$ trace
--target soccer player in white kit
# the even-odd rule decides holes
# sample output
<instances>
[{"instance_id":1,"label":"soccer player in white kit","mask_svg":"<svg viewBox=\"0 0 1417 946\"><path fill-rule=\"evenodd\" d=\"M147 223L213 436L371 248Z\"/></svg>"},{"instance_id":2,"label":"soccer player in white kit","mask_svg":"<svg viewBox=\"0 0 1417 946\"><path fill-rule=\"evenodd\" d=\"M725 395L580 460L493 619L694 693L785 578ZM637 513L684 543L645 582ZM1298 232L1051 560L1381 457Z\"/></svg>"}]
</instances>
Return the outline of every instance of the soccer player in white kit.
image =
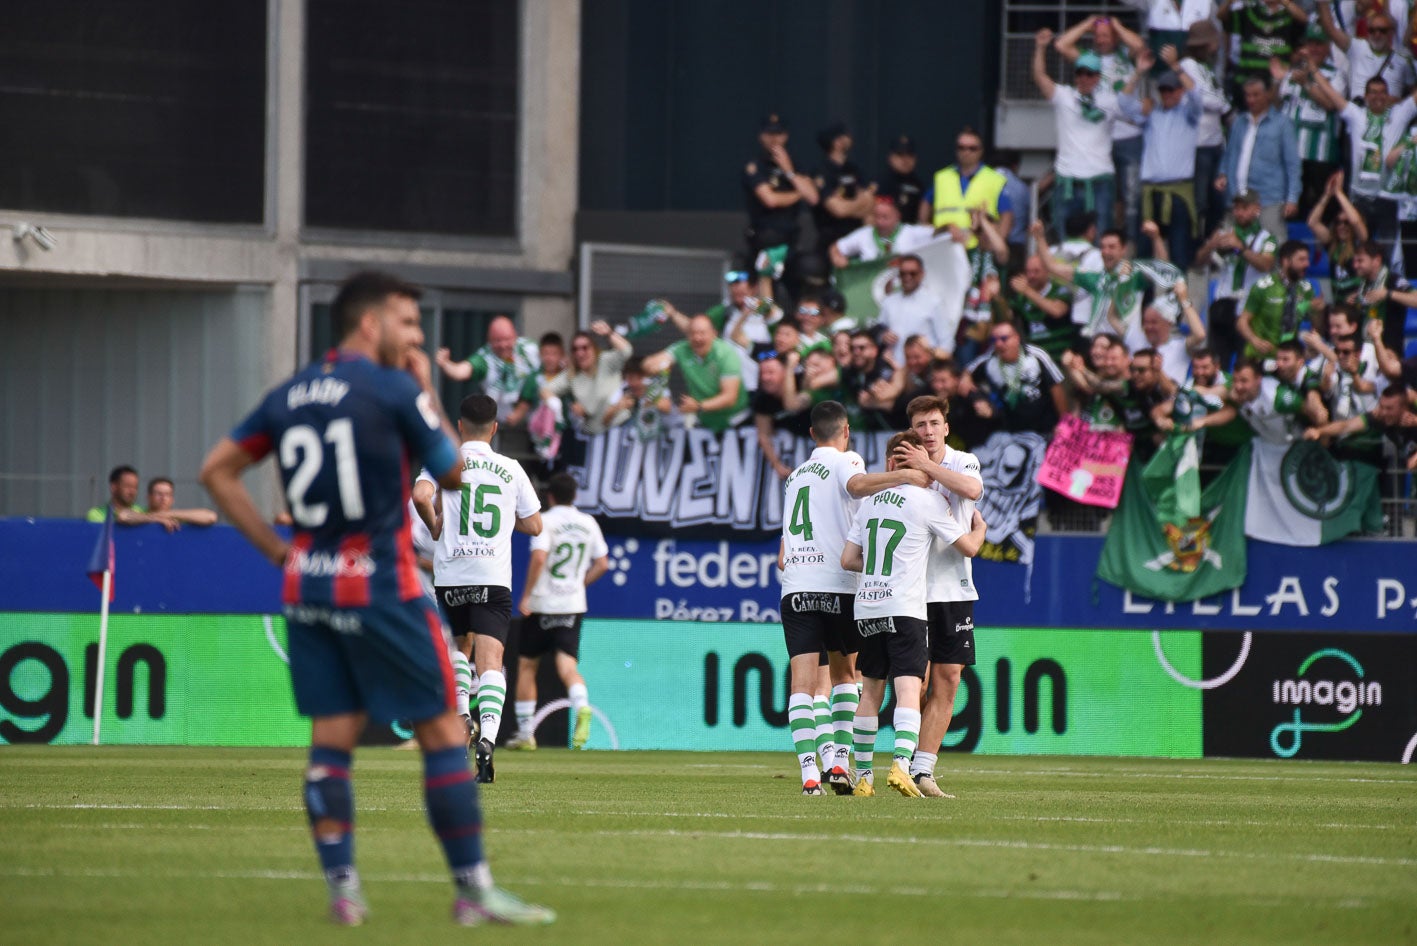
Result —
<instances>
[{"instance_id":1,"label":"soccer player in white kit","mask_svg":"<svg viewBox=\"0 0 1417 946\"><path fill-rule=\"evenodd\" d=\"M810 431L816 447L810 457L785 479L785 514L779 562L782 573L781 615L790 663L789 723L801 771L804 795L824 794L816 754L814 696L821 650L827 650L831 680L831 710L837 745L834 763L828 763L827 780L837 794L850 794L852 787L848 773L852 728L858 697L852 658L858 648L852 605L858 578L841 567L840 556L849 523L861 498L890 487L910 483L922 488L928 480L921 472L906 470L868 474L861 456L849 450L850 431L845 408L835 401L823 401L811 409Z\"/></svg>"},{"instance_id":2,"label":"soccer player in white kit","mask_svg":"<svg viewBox=\"0 0 1417 946\"><path fill-rule=\"evenodd\" d=\"M536 675L542 656L554 650L556 669L566 687L574 721L572 748L581 749L588 740L592 718L586 682L577 669L581 623L587 609L586 588L609 571L608 548L597 521L574 506L577 484L571 475L559 472L550 478L547 489L549 507L542 517L543 531L531 540L530 559L518 611L525 616L520 635L519 667L515 709L519 730L507 747L528 750L537 748L531 722L536 710L537 696Z\"/></svg>"},{"instance_id":3,"label":"soccer player in white kit","mask_svg":"<svg viewBox=\"0 0 1417 946\"><path fill-rule=\"evenodd\" d=\"M887 785L909 798L923 796L907 771L918 740L921 720L921 691L928 664L927 577L935 537L968 556L976 555L985 537L985 522L975 510L968 530L955 520L942 493L909 484L881 491L862 503L851 524L840 560L843 568L861 573L854 603L857 628L863 639L857 663L863 677L861 703L855 723L857 779L854 795L874 795L873 758L880 708L887 678L892 682L896 700L894 719L895 745ZM894 435L887 444L887 470L899 469L896 452L902 444L920 445L920 438L911 431Z\"/></svg>"},{"instance_id":4,"label":"soccer player in white kit","mask_svg":"<svg viewBox=\"0 0 1417 946\"><path fill-rule=\"evenodd\" d=\"M503 661L511 608L511 535L513 528L535 537L542 529L539 497L519 463L494 452L489 444L497 430L497 402L487 395L470 395L461 403L459 423L462 486L457 490L441 490L426 469L421 473L412 490L416 508L438 543L434 561L434 581L440 606L465 654L469 635L474 635L474 660L479 682L477 699L481 730L476 749L477 782L494 782L493 751L498 733L507 689Z\"/></svg>"},{"instance_id":5,"label":"soccer player in white kit","mask_svg":"<svg viewBox=\"0 0 1417 946\"><path fill-rule=\"evenodd\" d=\"M935 539L927 577L927 619L929 627L929 671L918 745L909 772L924 797L951 797L939 788L933 775L938 753L950 723L963 667L976 663L973 612L978 593L972 577L972 560L956 547ZM957 522L969 523L983 489L978 458L973 454L948 447L948 400L928 395L911 400L906 408L912 431L920 438L921 446L902 444L895 453L897 464L922 471L931 477L930 487L944 495Z\"/></svg>"}]
</instances>

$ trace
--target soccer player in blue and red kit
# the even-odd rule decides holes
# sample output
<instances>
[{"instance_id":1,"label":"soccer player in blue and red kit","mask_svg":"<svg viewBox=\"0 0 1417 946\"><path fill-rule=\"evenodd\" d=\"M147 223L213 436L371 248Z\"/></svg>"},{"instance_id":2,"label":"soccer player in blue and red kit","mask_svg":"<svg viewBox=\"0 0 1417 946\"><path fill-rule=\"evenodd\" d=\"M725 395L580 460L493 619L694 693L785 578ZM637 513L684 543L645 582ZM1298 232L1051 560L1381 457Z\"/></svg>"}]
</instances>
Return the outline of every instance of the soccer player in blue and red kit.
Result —
<instances>
[{"instance_id":1,"label":"soccer player in blue and red kit","mask_svg":"<svg viewBox=\"0 0 1417 946\"><path fill-rule=\"evenodd\" d=\"M229 520L272 562L283 567L290 667L297 709L314 720L303 794L316 848L329 887L332 919L347 926L361 923L367 911L353 857L352 752L367 720L411 719L424 759L424 791L429 820L443 846L455 883L454 919L459 923L551 923L553 911L529 904L494 886L481 846L481 814L467 754L465 725L456 714L449 640L419 583L407 509L415 461L421 461L447 489L460 486L460 459L433 390L417 304L421 290L387 274L365 272L344 283L332 307L338 347L270 392L253 412L211 450L200 479ZM267 524L241 480L241 472L274 452L295 530L288 544Z\"/></svg>"}]
</instances>

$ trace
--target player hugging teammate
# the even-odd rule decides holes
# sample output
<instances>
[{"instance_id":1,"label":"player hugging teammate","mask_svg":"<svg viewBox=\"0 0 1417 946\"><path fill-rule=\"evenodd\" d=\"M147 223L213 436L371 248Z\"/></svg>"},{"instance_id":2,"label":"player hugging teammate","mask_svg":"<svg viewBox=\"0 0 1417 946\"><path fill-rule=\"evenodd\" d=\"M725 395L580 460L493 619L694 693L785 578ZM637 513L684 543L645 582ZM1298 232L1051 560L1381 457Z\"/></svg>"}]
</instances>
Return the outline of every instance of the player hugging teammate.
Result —
<instances>
[{"instance_id":1,"label":"player hugging teammate","mask_svg":"<svg viewBox=\"0 0 1417 946\"><path fill-rule=\"evenodd\" d=\"M977 458L946 446L948 405L944 398L920 397L907 405L912 429L889 440L886 472L866 473L861 456L848 450L850 431L843 405L829 401L812 408L811 433L817 449L786 479L785 520L781 550L783 627L790 660L789 720L802 774L803 794L822 795L822 775L837 794L874 795L873 753L885 681L891 679L895 692L895 750L887 784L906 796L946 797L933 780L936 752L916 751L917 742L937 751L948 727L962 666L974 662L972 603L976 598L969 561L982 545L986 525L973 506L983 492ZM833 740L823 748L820 769L813 697L821 652L828 653ZM858 707L856 673L864 679ZM849 764L851 745L855 746L855 772Z\"/></svg>"}]
</instances>

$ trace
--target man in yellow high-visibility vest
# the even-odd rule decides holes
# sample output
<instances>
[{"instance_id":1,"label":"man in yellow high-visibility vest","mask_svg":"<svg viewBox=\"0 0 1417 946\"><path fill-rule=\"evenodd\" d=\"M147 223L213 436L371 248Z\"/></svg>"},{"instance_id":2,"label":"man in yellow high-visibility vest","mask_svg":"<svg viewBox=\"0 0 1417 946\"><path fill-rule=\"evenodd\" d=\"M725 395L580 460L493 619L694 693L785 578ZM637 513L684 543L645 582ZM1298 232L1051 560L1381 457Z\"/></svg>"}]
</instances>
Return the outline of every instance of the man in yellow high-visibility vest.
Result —
<instances>
[{"instance_id":1,"label":"man in yellow high-visibility vest","mask_svg":"<svg viewBox=\"0 0 1417 946\"><path fill-rule=\"evenodd\" d=\"M957 163L936 172L933 186L922 205L921 221L931 223L939 234L954 226L969 231L971 227L971 210L977 207L999 222L1000 232L1008 233L1016 210L1003 192L1006 180L1002 174L983 163L983 140L973 129L966 127L956 138ZM977 239L972 233L965 245L970 250L977 245Z\"/></svg>"}]
</instances>

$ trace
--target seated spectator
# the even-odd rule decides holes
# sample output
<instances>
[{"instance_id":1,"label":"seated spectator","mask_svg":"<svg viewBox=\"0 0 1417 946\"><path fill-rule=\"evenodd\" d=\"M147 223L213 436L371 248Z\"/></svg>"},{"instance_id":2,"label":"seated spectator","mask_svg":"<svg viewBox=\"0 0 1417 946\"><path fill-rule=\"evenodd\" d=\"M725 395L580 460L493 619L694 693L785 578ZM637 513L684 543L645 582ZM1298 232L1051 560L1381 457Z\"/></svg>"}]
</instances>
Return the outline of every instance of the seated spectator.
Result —
<instances>
[{"instance_id":1,"label":"seated spectator","mask_svg":"<svg viewBox=\"0 0 1417 946\"><path fill-rule=\"evenodd\" d=\"M991 334L992 350L972 363L967 369L977 387L988 399L999 428L1010 432L1031 431L1050 437L1067 405L1061 374L1057 366L1042 348L1023 344L1018 328L1011 322L1001 322L993 327Z\"/></svg>"},{"instance_id":2,"label":"seated spectator","mask_svg":"<svg viewBox=\"0 0 1417 946\"><path fill-rule=\"evenodd\" d=\"M1160 297L1144 310L1142 321L1143 331L1149 347L1157 353L1163 374L1177 385L1183 384L1188 374L1191 360L1197 351L1205 347L1207 335L1205 327L1195 307L1190 300L1186 280L1180 279L1172 290L1179 304L1179 312L1173 313L1164 297ZM1184 320L1188 335L1177 331L1177 314Z\"/></svg>"},{"instance_id":3,"label":"seated spectator","mask_svg":"<svg viewBox=\"0 0 1417 946\"><path fill-rule=\"evenodd\" d=\"M687 337L646 359L646 370L652 374L658 374L677 366L682 376L686 390L677 405L687 424L698 423L710 431L721 432L746 421L748 417L748 392L742 380L742 359L735 348L717 336L713 323L707 315L696 315L690 320Z\"/></svg>"},{"instance_id":4,"label":"seated spectator","mask_svg":"<svg viewBox=\"0 0 1417 946\"><path fill-rule=\"evenodd\" d=\"M1135 71L1135 63L1146 43L1116 18L1093 15L1074 25L1054 41L1055 50L1076 67L1083 62L1093 68L1093 62L1079 45L1085 36L1091 34L1096 69L1101 75L1101 86L1114 92L1123 88ZM1137 243L1140 231L1140 172L1143 144L1141 128L1118 114L1110 129L1111 145L1110 149L1116 184L1116 200L1121 206L1123 231L1128 242ZM1116 226L1117 222L1104 207L1093 204L1098 213L1099 226L1105 230Z\"/></svg>"},{"instance_id":5,"label":"seated spectator","mask_svg":"<svg viewBox=\"0 0 1417 946\"><path fill-rule=\"evenodd\" d=\"M569 370L559 374L547 384L547 391L570 404L565 408L571 422L587 437L605 432L607 408L618 399L622 381L622 370L632 352L632 345L601 319L591 322L589 331L579 331L572 338ZM606 339L611 350L601 352L596 338Z\"/></svg>"},{"instance_id":6,"label":"seated spectator","mask_svg":"<svg viewBox=\"0 0 1417 946\"><path fill-rule=\"evenodd\" d=\"M1332 55L1328 37L1319 24L1311 23L1306 33L1304 46L1295 53L1292 65L1278 59L1272 60L1272 74L1277 85L1280 110L1295 124L1301 167L1302 186L1298 212L1308 214L1323 195L1333 174L1340 169L1341 154L1338 116L1314 97L1308 75L1311 71L1321 75L1340 96L1347 98L1349 91L1346 60L1341 66Z\"/></svg>"},{"instance_id":7,"label":"seated spectator","mask_svg":"<svg viewBox=\"0 0 1417 946\"><path fill-rule=\"evenodd\" d=\"M908 223L929 225L930 221L922 218L922 200L926 185L916 171L918 160L914 140L906 135L900 135L891 143L887 157L887 169L879 183L877 192L879 196L892 198L902 220Z\"/></svg>"},{"instance_id":8,"label":"seated spectator","mask_svg":"<svg viewBox=\"0 0 1417 946\"><path fill-rule=\"evenodd\" d=\"M931 290L924 287L925 272L922 258L913 254L905 254L896 261L901 291L887 295L881 304L878 319L880 329L879 342L887 351L888 356L897 367L904 364L904 344L907 337L918 335L924 337L939 356L946 356L954 352L957 323L948 321L940 298ZM993 277L993 287L997 286L997 273Z\"/></svg>"},{"instance_id":9,"label":"seated spectator","mask_svg":"<svg viewBox=\"0 0 1417 946\"><path fill-rule=\"evenodd\" d=\"M1404 50L1396 46L1396 23L1388 13L1382 10L1370 13L1366 19L1366 37L1359 37L1343 30L1333 16L1331 0L1318 0L1318 19L1334 45L1346 55L1349 67L1348 77L1348 90L1359 90L1370 78L1381 77L1394 95L1401 95L1411 88L1416 74L1412 57Z\"/></svg>"},{"instance_id":10,"label":"seated spectator","mask_svg":"<svg viewBox=\"0 0 1417 946\"><path fill-rule=\"evenodd\" d=\"M1144 130L1144 147L1141 171L1143 220L1156 222L1166 240L1170 260L1183 269L1189 266L1193 247L1198 235L1199 218L1194 200L1195 159L1203 108L1201 98L1190 75L1183 71L1177 72L1180 60L1176 47L1167 45L1161 52L1167 69L1154 80L1159 93L1156 102L1148 99L1144 108L1134 93L1141 70L1149 70L1156 60L1147 49L1139 61L1140 70L1130 78L1118 100L1122 113Z\"/></svg>"},{"instance_id":11,"label":"seated spectator","mask_svg":"<svg viewBox=\"0 0 1417 946\"><path fill-rule=\"evenodd\" d=\"M454 361L448 348L440 348L436 354L436 363L447 377L456 381L472 381L481 385L484 392L498 402L498 423L505 424L521 394L523 384L539 367L537 348L530 340L519 336L512 320L507 315L498 315L489 323L486 344L462 361Z\"/></svg>"},{"instance_id":12,"label":"seated spectator","mask_svg":"<svg viewBox=\"0 0 1417 946\"><path fill-rule=\"evenodd\" d=\"M1352 263L1357 245L1368 240L1368 229L1361 213L1349 200L1342 187L1343 171L1336 171L1326 182L1321 195L1309 215L1307 222L1316 240L1328 255L1330 263L1331 296L1335 300L1347 299L1359 288L1363 280L1353 272ZM1334 205L1338 208L1330 223L1324 223Z\"/></svg>"},{"instance_id":13,"label":"seated spectator","mask_svg":"<svg viewBox=\"0 0 1417 946\"><path fill-rule=\"evenodd\" d=\"M599 416L599 423L603 430L629 424L641 441L653 440L661 434L664 428L664 420L673 410L664 377L660 375L651 376L647 371L644 356L630 355L624 363L622 388Z\"/></svg>"},{"instance_id":14,"label":"seated spectator","mask_svg":"<svg viewBox=\"0 0 1417 946\"><path fill-rule=\"evenodd\" d=\"M1412 396L1405 385L1395 384L1385 389L1372 409L1358 416L1340 419L1305 430L1304 439L1328 441L1332 438L1351 438L1371 432L1379 433L1389 441L1395 450L1399 465L1408 471L1417 470L1417 413L1412 410Z\"/></svg>"},{"instance_id":15,"label":"seated spectator","mask_svg":"<svg viewBox=\"0 0 1417 946\"><path fill-rule=\"evenodd\" d=\"M105 522L111 507L115 523L123 525L161 524L169 531L175 531L181 525L177 520L162 514L151 514L143 507L137 504L139 477L137 471L130 465L119 465L111 470L108 479L110 499L106 505L93 507L87 511L85 518L90 522L101 523Z\"/></svg>"},{"instance_id":16,"label":"seated spectator","mask_svg":"<svg viewBox=\"0 0 1417 946\"><path fill-rule=\"evenodd\" d=\"M204 527L216 524L218 520L218 514L212 510L201 508L180 509L174 508L175 494L175 486L173 481L166 477L154 477L148 484L147 492L148 514L155 517L161 516L175 521L179 524L187 524Z\"/></svg>"},{"instance_id":17,"label":"seated spectator","mask_svg":"<svg viewBox=\"0 0 1417 946\"><path fill-rule=\"evenodd\" d=\"M846 267L851 261L871 261L897 254L907 253L934 240L934 230L930 226L903 223L900 212L891 196L876 197L871 213L871 222L852 231L829 246L831 264L838 269Z\"/></svg>"},{"instance_id":18,"label":"seated spectator","mask_svg":"<svg viewBox=\"0 0 1417 946\"><path fill-rule=\"evenodd\" d=\"M1002 302L1003 312L1018 325L1026 326L1028 343L1042 348L1057 362L1063 352L1071 348L1078 338L1078 327L1072 319L1072 295L1064 285L1052 279L1042 259L1036 254L1024 260L1023 271L1009 279L1009 290Z\"/></svg>"},{"instance_id":19,"label":"seated spectator","mask_svg":"<svg viewBox=\"0 0 1417 946\"><path fill-rule=\"evenodd\" d=\"M1210 345L1219 359L1222 369L1229 366L1240 342L1236 327L1240 308L1252 286L1275 267L1278 241L1260 222L1261 206L1257 193L1246 191L1235 199L1231 223L1214 232L1197 251L1196 261L1205 264L1215 263L1222 268L1208 315Z\"/></svg>"},{"instance_id":20,"label":"seated spectator","mask_svg":"<svg viewBox=\"0 0 1417 946\"><path fill-rule=\"evenodd\" d=\"M1323 303L1306 277L1309 264L1309 252L1306 245L1296 240L1288 240L1279 247L1279 269L1258 279L1247 295L1236 325L1238 333L1246 342L1244 353L1249 360L1272 359L1281 343L1297 339L1303 323L1311 321L1322 313Z\"/></svg>"},{"instance_id":21,"label":"seated spectator","mask_svg":"<svg viewBox=\"0 0 1417 946\"><path fill-rule=\"evenodd\" d=\"M779 458L773 436L779 430L787 430L799 437L809 437L809 412L812 397L806 392L797 392L795 384L789 389L786 382L793 372L783 360L777 357L769 357L760 363L759 387L753 396L752 405L759 446L765 459L778 476L785 479L793 470Z\"/></svg>"}]
</instances>

